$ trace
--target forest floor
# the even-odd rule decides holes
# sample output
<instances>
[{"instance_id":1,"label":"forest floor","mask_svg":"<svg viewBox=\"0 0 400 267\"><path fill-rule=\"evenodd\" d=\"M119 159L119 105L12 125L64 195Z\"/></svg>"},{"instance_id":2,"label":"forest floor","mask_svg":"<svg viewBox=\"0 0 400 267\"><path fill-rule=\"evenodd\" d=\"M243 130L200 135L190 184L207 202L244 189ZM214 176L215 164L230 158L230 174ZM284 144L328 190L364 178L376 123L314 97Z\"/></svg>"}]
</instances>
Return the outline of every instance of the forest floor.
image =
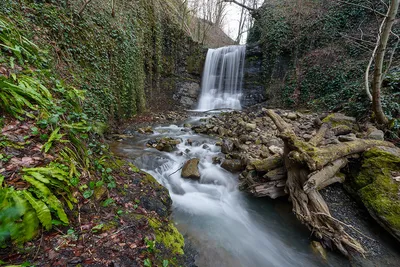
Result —
<instances>
[{"instance_id":1,"label":"forest floor","mask_svg":"<svg viewBox=\"0 0 400 267\"><path fill-rule=\"evenodd\" d=\"M178 246L183 245L183 238L171 228L170 216L172 203L167 190L160 185L155 179L146 173L142 172L129 162L121 160L109 154L107 162L107 174L113 176L116 184L115 188L108 188L104 186L94 186L90 197L82 195L83 188L74 188L73 194L78 201L72 210L66 209L69 220L69 226L57 225L56 221L51 231L46 231L42 228L37 238L20 246L10 246L0 249L0 265L43 266L150 266L189 266L195 261L188 256L182 256ZM43 143L33 121L26 120L22 121L6 116L1 131L1 155L8 155L0 161L0 173L4 176L8 186L12 186L17 189L28 188L28 183L22 179L19 173L23 168L41 166L55 160L54 156L42 152ZM81 177L80 186L87 184L91 187L90 177ZM171 238L168 242L159 240L160 236ZM137 123L141 122L144 117L139 117ZM185 255L194 254L185 248L189 252Z\"/></svg>"}]
</instances>

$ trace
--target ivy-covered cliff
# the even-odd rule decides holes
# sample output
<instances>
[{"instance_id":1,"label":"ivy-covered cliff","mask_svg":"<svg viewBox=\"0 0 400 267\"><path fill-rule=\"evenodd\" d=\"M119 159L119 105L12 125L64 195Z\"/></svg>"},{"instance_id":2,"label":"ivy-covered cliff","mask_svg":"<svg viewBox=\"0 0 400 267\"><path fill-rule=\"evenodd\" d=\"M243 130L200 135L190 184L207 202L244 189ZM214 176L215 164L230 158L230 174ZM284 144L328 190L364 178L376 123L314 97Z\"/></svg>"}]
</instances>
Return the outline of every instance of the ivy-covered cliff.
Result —
<instances>
[{"instance_id":1,"label":"ivy-covered cliff","mask_svg":"<svg viewBox=\"0 0 400 267\"><path fill-rule=\"evenodd\" d=\"M117 1L100 0L91 2L83 9L83 1L71 0L62 1L44 0L24 0L20 1L4 0L0 6L0 13L7 17L25 31L26 35L48 50L52 59L49 63L59 76L77 87L86 91L89 101L85 101L85 110L92 119L107 121L129 117L148 108L172 108L174 103L171 96L179 90L178 81L194 80L199 84L203 52L202 47L192 41L180 27L179 14L179 1L172 0L166 1L129 0Z\"/></svg>"},{"instance_id":2,"label":"ivy-covered cliff","mask_svg":"<svg viewBox=\"0 0 400 267\"><path fill-rule=\"evenodd\" d=\"M314 1L310 0L292 1L273 1L267 1L255 14L255 23L249 34L248 40L249 46L262 53L249 60L260 62L262 78L256 81L264 86L269 103L278 106L315 108L322 110L341 110L355 116L367 115L370 109L368 99L364 89L364 74L376 42L381 17L380 13L386 13L386 6L379 1L373 1L369 3L360 0L348 1ZM399 98L399 75L398 68L400 59L395 52L394 60L386 78L383 103L388 116L392 119L398 118L400 114ZM389 48L388 59L393 49L396 39L394 35L390 39L391 44ZM400 29L398 22L394 28L394 33L398 34Z\"/></svg>"}]
</instances>

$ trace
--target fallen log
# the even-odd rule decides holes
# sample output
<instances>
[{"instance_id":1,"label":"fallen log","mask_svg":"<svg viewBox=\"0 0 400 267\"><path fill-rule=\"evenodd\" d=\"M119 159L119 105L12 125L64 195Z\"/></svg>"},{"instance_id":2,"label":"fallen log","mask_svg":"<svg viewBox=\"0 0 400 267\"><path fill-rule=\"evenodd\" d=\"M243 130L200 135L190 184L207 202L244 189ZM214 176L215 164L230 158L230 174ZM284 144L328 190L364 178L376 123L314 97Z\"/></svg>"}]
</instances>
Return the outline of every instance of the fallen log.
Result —
<instances>
[{"instance_id":1,"label":"fallen log","mask_svg":"<svg viewBox=\"0 0 400 267\"><path fill-rule=\"evenodd\" d=\"M287 172L286 189L293 204L293 210L298 219L310 229L316 237L320 239L326 244L330 244L337 248L340 252L347 256L352 251L356 251L364 255L365 251L357 241L347 234L340 222L331 216L325 201L318 191L320 189L337 181L343 181L343 178L337 174L347 163L346 157L350 157L355 154L362 152L369 148L376 146L388 146L392 148L393 144L381 141L359 139L354 141L323 147L317 147L323 140L326 132L329 128L329 125L323 124L315 136L308 142L303 141L297 137L292 128L277 114L271 110L267 110L267 114L276 125L280 133L280 137L284 142L284 149L283 162ZM271 190L268 184L264 187L258 187L260 192Z\"/></svg>"},{"instance_id":2,"label":"fallen log","mask_svg":"<svg viewBox=\"0 0 400 267\"><path fill-rule=\"evenodd\" d=\"M304 183L303 188L303 190L307 193L308 193L312 190L318 190L322 189L321 185L325 185L326 186L331 184L333 184L326 181L328 181L335 177L338 172L342 168L347 165L347 160L343 158L341 158L329 164L322 169L322 170L312 173L308 176L308 180Z\"/></svg>"},{"instance_id":3,"label":"fallen log","mask_svg":"<svg viewBox=\"0 0 400 267\"><path fill-rule=\"evenodd\" d=\"M318 146L324 138L326 134L330 127L330 125L326 123L323 123L315 136L310 139L309 143L314 146Z\"/></svg>"},{"instance_id":4,"label":"fallen log","mask_svg":"<svg viewBox=\"0 0 400 267\"><path fill-rule=\"evenodd\" d=\"M321 183L318 187L317 190L320 190L332 184L337 183L343 183L345 180L345 175L342 173L337 173L335 176L322 182Z\"/></svg>"},{"instance_id":5,"label":"fallen log","mask_svg":"<svg viewBox=\"0 0 400 267\"><path fill-rule=\"evenodd\" d=\"M251 164L258 172L267 172L276 168L283 166L283 162L282 157L281 155L275 155L265 159L253 161Z\"/></svg>"}]
</instances>

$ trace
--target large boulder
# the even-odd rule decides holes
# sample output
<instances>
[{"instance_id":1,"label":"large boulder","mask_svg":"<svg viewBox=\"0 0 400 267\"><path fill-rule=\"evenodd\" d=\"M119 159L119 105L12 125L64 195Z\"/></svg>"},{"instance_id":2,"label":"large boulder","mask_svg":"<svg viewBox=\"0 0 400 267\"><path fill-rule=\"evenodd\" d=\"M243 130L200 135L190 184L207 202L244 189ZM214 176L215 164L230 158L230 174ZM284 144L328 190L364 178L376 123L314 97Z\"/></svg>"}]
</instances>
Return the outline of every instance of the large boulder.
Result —
<instances>
[{"instance_id":1,"label":"large boulder","mask_svg":"<svg viewBox=\"0 0 400 267\"><path fill-rule=\"evenodd\" d=\"M369 125L368 127L367 134L367 139L382 140L380 141L384 140L384 132L381 130L380 130L373 126Z\"/></svg>"},{"instance_id":2,"label":"large boulder","mask_svg":"<svg viewBox=\"0 0 400 267\"><path fill-rule=\"evenodd\" d=\"M358 127L356 123L356 119L352 117L346 116L344 114L338 113L334 113L325 117L322 121L323 123L327 123L331 125L331 129L334 134L337 135L344 135L350 133L354 130L358 130Z\"/></svg>"},{"instance_id":3,"label":"large boulder","mask_svg":"<svg viewBox=\"0 0 400 267\"><path fill-rule=\"evenodd\" d=\"M243 171L245 167L241 160L239 159L226 159L222 162L221 167L228 171L233 172L238 172Z\"/></svg>"},{"instance_id":4,"label":"large boulder","mask_svg":"<svg viewBox=\"0 0 400 267\"><path fill-rule=\"evenodd\" d=\"M356 194L365 206L372 217L384 228L400 242L400 184L396 179L400 174L400 149L392 148L382 148L380 147L371 149L363 154L362 166L357 175L351 179L351 182L347 189Z\"/></svg>"},{"instance_id":5,"label":"large boulder","mask_svg":"<svg viewBox=\"0 0 400 267\"><path fill-rule=\"evenodd\" d=\"M182 169L181 176L184 178L196 179L200 179L200 173L198 167L199 162L200 160L196 158L194 158L189 160L184 164L184 165Z\"/></svg>"}]
</instances>

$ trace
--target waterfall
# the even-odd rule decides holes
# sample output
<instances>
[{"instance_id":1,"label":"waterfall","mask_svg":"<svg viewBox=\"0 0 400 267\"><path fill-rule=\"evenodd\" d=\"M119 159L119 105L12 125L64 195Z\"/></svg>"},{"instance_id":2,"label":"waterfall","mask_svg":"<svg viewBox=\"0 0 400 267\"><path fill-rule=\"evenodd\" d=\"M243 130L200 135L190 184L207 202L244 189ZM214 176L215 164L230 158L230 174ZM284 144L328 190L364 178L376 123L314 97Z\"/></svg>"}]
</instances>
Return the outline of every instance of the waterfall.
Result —
<instances>
[{"instance_id":1,"label":"waterfall","mask_svg":"<svg viewBox=\"0 0 400 267\"><path fill-rule=\"evenodd\" d=\"M202 88L198 108L200 110L208 110L224 108L241 109L240 99L242 94L243 71L246 47L244 46L229 46L216 49L209 49L207 54L206 61L203 73Z\"/></svg>"}]
</instances>

